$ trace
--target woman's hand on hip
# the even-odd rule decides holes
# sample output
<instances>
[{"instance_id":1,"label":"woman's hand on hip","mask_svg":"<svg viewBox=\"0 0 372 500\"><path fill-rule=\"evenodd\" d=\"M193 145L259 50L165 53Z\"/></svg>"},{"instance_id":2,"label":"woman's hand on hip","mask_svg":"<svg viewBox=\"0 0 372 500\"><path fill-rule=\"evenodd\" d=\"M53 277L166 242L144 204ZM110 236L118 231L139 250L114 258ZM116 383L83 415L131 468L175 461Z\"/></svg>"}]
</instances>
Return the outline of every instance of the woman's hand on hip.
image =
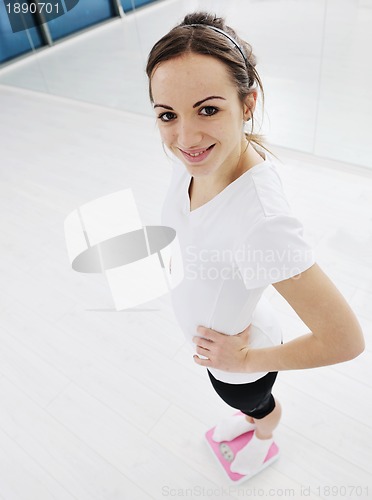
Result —
<instances>
[{"instance_id":1,"label":"woman's hand on hip","mask_svg":"<svg viewBox=\"0 0 372 500\"><path fill-rule=\"evenodd\" d=\"M201 366L209 367L231 372L248 372L247 360L249 349L249 326L237 335L227 335L206 327L198 326L197 331L199 335L192 338L192 340L196 346L196 354L194 356L194 361Z\"/></svg>"}]
</instances>

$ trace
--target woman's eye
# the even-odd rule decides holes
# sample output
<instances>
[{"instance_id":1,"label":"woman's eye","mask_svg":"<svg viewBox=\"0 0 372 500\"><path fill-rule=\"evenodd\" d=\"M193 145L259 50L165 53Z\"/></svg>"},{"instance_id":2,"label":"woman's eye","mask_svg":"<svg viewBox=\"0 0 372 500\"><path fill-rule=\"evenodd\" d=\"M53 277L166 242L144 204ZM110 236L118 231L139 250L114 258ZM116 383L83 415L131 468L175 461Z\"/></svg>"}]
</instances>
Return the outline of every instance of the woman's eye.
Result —
<instances>
[{"instance_id":1,"label":"woman's eye","mask_svg":"<svg viewBox=\"0 0 372 500\"><path fill-rule=\"evenodd\" d=\"M218 108L211 106L207 106L203 108L202 108L200 112L202 115L207 116L212 116L216 114L219 111Z\"/></svg>"},{"instance_id":2,"label":"woman's eye","mask_svg":"<svg viewBox=\"0 0 372 500\"><path fill-rule=\"evenodd\" d=\"M168 122L174 119L175 118L175 114L171 112L166 112L164 113L159 115L158 117L161 121L166 122Z\"/></svg>"}]
</instances>

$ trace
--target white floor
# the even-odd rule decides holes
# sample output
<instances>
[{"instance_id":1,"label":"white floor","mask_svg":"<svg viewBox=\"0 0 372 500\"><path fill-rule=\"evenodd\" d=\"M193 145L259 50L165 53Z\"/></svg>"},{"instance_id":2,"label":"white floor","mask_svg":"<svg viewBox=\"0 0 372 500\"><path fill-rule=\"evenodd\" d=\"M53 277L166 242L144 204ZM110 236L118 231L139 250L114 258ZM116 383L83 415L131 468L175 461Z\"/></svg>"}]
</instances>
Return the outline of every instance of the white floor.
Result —
<instances>
[{"instance_id":1,"label":"white floor","mask_svg":"<svg viewBox=\"0 0 372 500\"><path fill-rule=\"evenodd\" d=\"M170 495L176 488L180 497L189 490L229 487L206 450L202 434L218 420L231 412L212 391L203 370L194 365L173 315L168 295L129 312L115 313L106 284L99 276L75 273L70 269L64 244L63 223L65 216L82 203L126 187L133 188L144 224L156 224L171 168L162 152L152 119L106 108L8 87L0 86L1 124L1 258L0 440L0 498L8 500L48 499L159 499ZM294 209L303 220L316 249L317 258L353 306L365 330L368 350L356 360L342 365L314 370L281 373L275 390L284 407L283 421L276 435L283 452L280 461L241 488L221 491L221 498L237 498L255 488L295 491L297 499L303 487L312 487L312 498L327 498L327 487L362 487L362 497L350 494L347 498L367 498L366 488L371 485L372 439L372 326L371 213L372 175L358 167L342 165L275 148L284 163L279 169ZM287 339L306 331L300 321L272 289L267 292L277 307Z\"/></svg>"},{"instance_id":2,"label":"white floor","mask_svg":"<svg viewBox=\"0 0 372 500\"><path fill-rule=\"evenodd\" d=\"M357 360L332 367L279 373L275 394L282 402L284 414L276 435L282 454L279 462L239 488L229 486L210 455L202 438L205 431L232 411L212 391L204 371L194 364L172 312L168 295L127 312L115 312L103 277L76 273L70 269L64 242L63 222L67 214L83 203L126 187L132 188L144 224L158 224L162 199L166 191L171 167L162 150L152 118L104 106L0 84L0 237L1 241L0 282L0 500L137 500L172 498L252 498L369 499L372 495L372 212L372 172L366 169L276 147L272 147L283 162L279 169L293 209L303 221L321 266L333 279L356 312L365 332L367 349ZM306 331L305 327L272 287L266 294L275 305L287 340Z\"/></svg>"}]
</instances>

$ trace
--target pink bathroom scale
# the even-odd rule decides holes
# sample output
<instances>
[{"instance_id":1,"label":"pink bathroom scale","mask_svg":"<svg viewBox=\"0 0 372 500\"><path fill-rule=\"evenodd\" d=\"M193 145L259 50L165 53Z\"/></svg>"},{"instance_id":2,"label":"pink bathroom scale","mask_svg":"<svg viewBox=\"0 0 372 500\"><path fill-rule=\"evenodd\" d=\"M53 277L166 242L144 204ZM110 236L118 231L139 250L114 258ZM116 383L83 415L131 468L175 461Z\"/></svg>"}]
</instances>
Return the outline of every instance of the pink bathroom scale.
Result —
<instances>
[{"instance_id":1,"label":"pink bathroom scale","mask_svg":"<svg viewBox=\"0 0 372 500\"><path fill-rule=\"evenodd\" d=\"M248 444L252 437L254 432L253 430L239 436L231 441L215 442L212 437L214 431L214 427L205 433L206 440L213 455L215 457L230 481L236 485L249 479L260 472L276 460L279 456L279 449L275 443L272 444L269 450L262 466L249 475L243 475L231 471L230 468L231 463L234 459L238 451Z\"/></svg>"}]
</instances>

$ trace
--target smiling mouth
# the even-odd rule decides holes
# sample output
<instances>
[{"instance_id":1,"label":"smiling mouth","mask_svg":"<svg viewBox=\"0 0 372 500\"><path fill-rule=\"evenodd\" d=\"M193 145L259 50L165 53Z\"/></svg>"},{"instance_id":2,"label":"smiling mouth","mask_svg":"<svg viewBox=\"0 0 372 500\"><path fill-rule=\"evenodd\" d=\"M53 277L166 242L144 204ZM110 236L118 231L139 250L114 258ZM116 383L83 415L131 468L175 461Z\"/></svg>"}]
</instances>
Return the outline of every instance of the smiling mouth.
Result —
<instances>
[{"instance_id":1,"label":"smiling mouth","mask_svg":"<svg viewBox=\"0 0 372 500\"><path fill-rule=\"evenodd\" d=\"M192 158L196 158L204 154L208 151L212 149L215 145L214 144L210 146L209 147L202 150L200 150L194 153L185 151L181 149L180 151L186 155L191 157Z\"/></svg>"}]
</instances>

